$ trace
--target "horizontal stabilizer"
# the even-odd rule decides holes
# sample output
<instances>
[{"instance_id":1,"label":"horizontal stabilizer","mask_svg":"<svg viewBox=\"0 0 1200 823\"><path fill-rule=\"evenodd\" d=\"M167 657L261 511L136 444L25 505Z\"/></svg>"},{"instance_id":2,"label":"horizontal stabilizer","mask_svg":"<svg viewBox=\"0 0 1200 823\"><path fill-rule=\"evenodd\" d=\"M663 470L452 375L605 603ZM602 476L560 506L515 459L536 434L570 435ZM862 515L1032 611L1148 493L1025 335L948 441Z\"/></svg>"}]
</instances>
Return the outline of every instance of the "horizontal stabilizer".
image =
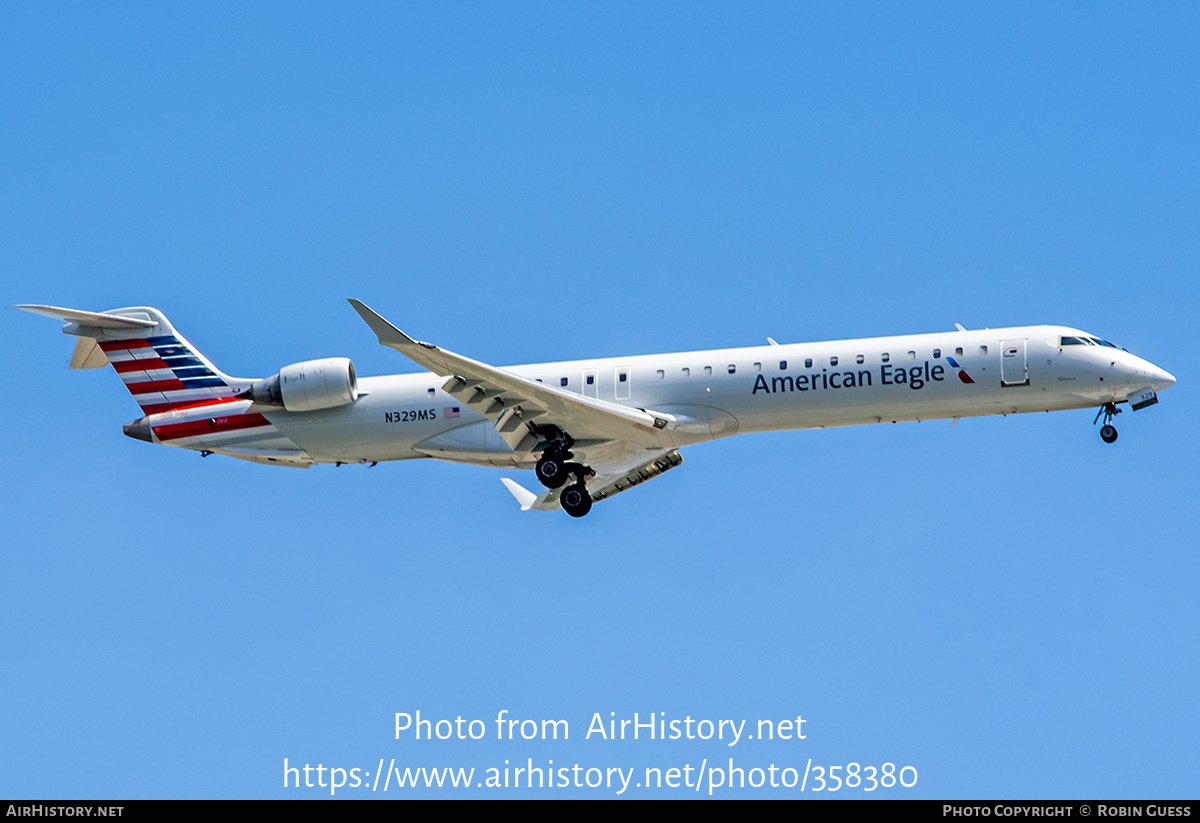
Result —
<instances>
[{"instance_id":1,"label":"horizontal stabilizer","mask_svg":"<svg viewBox=\"0 0 1200 823\"><path fill-rule=\"evenodd\" d=\"M152 328L158 325L155 321L132 318L110 314L90 312L44 305L33 304L13 305L14 308L84 326L114 329L129 329Z\"/></svg>"}]
</instances>

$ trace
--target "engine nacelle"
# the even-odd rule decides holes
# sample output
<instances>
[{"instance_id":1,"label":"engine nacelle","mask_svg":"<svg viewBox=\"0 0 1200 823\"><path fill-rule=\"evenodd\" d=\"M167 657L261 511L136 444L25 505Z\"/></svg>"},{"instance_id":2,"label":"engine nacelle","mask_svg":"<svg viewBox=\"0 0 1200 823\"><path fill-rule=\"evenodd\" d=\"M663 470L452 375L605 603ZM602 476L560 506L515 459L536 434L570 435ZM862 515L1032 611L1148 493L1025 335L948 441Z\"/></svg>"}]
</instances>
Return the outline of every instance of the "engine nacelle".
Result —
<instances>
[{"instance_id":1,"label":"engine nacelle","mask_svg":"<svg viewBox=\"0 0 1200 823\"><path fill-rule=\"evenodd\" d=\"M256 382L250 389L250 398L257 404L281 406L290 412L302 412L332 408L354 402L358 397L357 380L352 362L347 358L325 358L286 366L276 375Z\"/></svg>"}]
</instances>

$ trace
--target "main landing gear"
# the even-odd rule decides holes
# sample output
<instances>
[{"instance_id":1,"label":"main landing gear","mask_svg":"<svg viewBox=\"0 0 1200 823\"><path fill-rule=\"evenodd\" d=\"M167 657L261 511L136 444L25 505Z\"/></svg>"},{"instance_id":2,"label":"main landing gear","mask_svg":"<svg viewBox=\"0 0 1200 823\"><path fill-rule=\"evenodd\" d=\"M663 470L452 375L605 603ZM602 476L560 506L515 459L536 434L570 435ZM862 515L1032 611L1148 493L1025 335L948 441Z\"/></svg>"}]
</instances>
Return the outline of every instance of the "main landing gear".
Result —
<instances>
[{"instance_id":1,"label":"main landing gear","mask_svg":"<svg viewBox=\"0 0 1200 823\"><path fill-rule=\"evenodd\" d=\"M567 514L577 518L585 516L590 510L592 506L592 500L584 482L581 480L569 486L561 492L559 499L560 504Z\"/></svg>"},{"instance_id":2,"label":"main landing gear","mask_svg":"<svg viewBox=\"0 0 1200 823\"><path fill-rule=\"evenodd\" d=\"M1094 426L1099 420L1103 414L1104 423L1101 427L1100 432L1100 436L1103 441L1110 444L1116 441L1118 437L1117 429L1111 423L1112 418L1122 411L1116 407L1115 403L1110 402L1103 405L1098 412L1093 422Z\"/></svg>"},{"instance_id":3,"label":"main landing gear","mask_svg":"<svg viewBox=\"0 0 1200 823\"><path fill-rule=\"evenodd\" d=\"M582 467L578 464L566 462L573 454L566 449L558 448L546 450L536 464L535 471L539 481L548 489L557 489L567 482L572 472Z\"/></svg>"},{"instance_id":4,"label":"main landing gear","mask_svg":"<svg viewBox=\"0 0 1200 823\"><path fill-rule=\"evenodd\" d=\"M573 455L569 450L569 445L560 442L546 449L536 465L535 472L540 482L547 488L552 490L564 486L573 475L576 481L564 489L559 496L559 503L569 515L576 518L585 516L591 509L592 499L586 488L586 477L594 475L594 471L588 467L576 462L568 462Z\"/></svg>"}]
</instances>

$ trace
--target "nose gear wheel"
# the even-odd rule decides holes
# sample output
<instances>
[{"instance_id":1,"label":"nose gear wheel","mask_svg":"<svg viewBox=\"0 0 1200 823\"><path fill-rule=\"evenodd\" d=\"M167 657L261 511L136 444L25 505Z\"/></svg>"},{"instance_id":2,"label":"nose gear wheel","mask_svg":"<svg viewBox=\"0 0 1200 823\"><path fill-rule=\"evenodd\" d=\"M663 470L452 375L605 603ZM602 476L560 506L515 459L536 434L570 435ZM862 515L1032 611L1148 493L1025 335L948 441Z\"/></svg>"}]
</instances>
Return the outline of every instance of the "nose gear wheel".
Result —
<instances>
[{"instance_id":1,"label":"nose gear wheel","mask_svg":"<svg viewBox=\"0 0 1200 823\"><path fill-rule=\"evenodd\" d=\"M1118 437L1117 429L1110 423L1115 415L1121 413L1121 410L1117 408L1115 403L1110 402L1103 405L1097 413L1096 417L1093 422L1093 425L1100 421L1102 414L1104 422L1100 430L1100 436L1103 441L1110 444L1116 441Z\"/></svg>"}]
</instances>

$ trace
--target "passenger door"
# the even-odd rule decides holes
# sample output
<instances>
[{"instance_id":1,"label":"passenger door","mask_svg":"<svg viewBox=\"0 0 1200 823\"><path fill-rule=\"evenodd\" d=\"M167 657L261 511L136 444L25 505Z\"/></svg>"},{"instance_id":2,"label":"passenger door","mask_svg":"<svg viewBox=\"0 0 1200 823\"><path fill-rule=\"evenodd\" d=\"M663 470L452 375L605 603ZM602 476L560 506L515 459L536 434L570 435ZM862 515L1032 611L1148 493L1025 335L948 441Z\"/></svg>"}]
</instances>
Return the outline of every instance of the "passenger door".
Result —
<instances>
[{"instance_id":1,"label":"passenger door","mask_svg":"<svg viewBox=\"0 0 1200 823\"><path fill-rule=\"evenodd\" d=\"M1008 387L1029 385L1026 350L1026 339L1001 341L1001 370L1002 386Z\"/></svg>"}]
</instances>

